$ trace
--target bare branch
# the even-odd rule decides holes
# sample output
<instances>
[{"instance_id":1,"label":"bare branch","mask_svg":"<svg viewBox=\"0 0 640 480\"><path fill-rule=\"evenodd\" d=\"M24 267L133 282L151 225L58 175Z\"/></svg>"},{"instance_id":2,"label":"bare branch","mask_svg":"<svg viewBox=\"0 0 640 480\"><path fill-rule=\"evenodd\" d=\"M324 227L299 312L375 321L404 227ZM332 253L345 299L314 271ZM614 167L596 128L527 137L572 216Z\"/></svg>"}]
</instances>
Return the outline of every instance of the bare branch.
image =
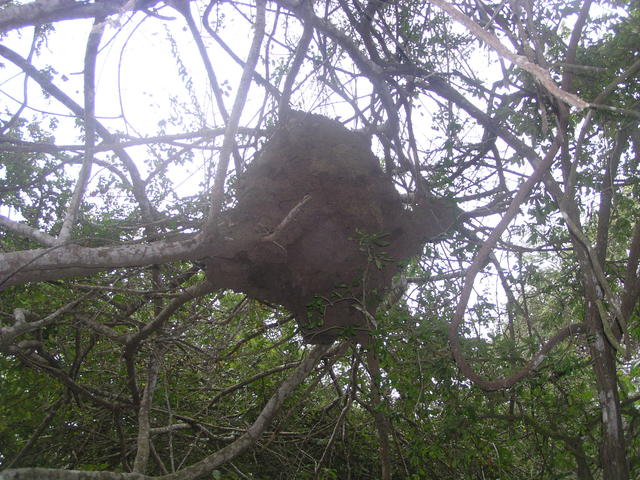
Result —
<instances>
[{"instance_id":1,"label":"bare branch","mask_svg":"<svg viewBox=\"0 0 640 480\"><path fill-rule=\"evenodd\" d=\"M41 320L26 322L26 312L22 309L17 309L14 313L16 320L14 325L10 327L0 327L0 351L6 351L8 347L12 344L17 337L26 333L40 329L55 322L61 315L69 311L81 302L93 294L93 292L90 292L56 310L56 311Z\"/></svg>"},{"instance_id":2,"label":"bare branch","mask_svg":"<svg viewBox=\"0 0 640 480\"><path fill-rule=\"evenodd\" d=\"M302 35L299 42L290 68L286 77L282 96L279 101L279 113L281 117L284 116L285 111L290 108L289 104L293 86L295 79L299 72L301 66L306 55L314 30L310 23L305 23Z\"/></svg>"},{"instance_id":3,"label":"bare branch","mask_svg":"<svg viewBox=\"0 0 640 480\"><path fill-rule=\"evenodd\" d=\"M154 320L141 329L138 333L130 336L127 340L127 345L126 350L131 353L143 340L147 338L153 333L159 330L170 317L187 302L212 292L214 288L208 281L202 281L185 289L181 294L166 305L158 314Z\"/></svg>"},{"instance_id":4,"label":"bare branch","mask_svg":"<svg viewBox=\"0 0 640 480\"><path fill-rule=\"evenodd\" d=\"M45 468L24 468L20 469L10 469L0 472L0 480L149 480L156 477L150 477L136 473L123 473L100 471L61 470Z\"/></svg>"},{"instance_id":5,"label":"bare branch","mask_svg":"<svg viewBox=\"0 0 640 480\"><path fill-rule=\"evenodd\" d=\"M199 249L201 244L195 235L186 235L181 239L165 240L149 243L91 248L74 245L63 245L50 248L7 253L0 256L0 290L8 286L35 281L55 280L72 276L86 275L118 267L146 266L155 263L163 263L181 260L194 260L204 256Z\"/></svg>"},{"instance_id":6,"label":"bare branch","mask_svg":"<svg viewBox=\"0 0 640 480\"><path fill-rule=\"evenodd\" d=\"M553 95L564 102L581 109L589 107L589 103L584 101L574 94L564 90L559 87L550 76L549 72L538 65L531 62L527 57L513 53L509 48L502 44L496 36L485 30L470 18L444 0L433 0L432 3L436 5L449 14L452 18L465 26L474 35L488 44L501 56L509 60L528 72L546 88Z\"/></svg>"},{"instance_id":7,"label":"bare branch","mask_svg":"<svg viewBox=\"0 0 640 480\"><path fill-rule=\"evenodd\" d=\"M45 246L51 247L57 244L57 239L39 230L22 223L16 222L0 214L0 225L10 231L28 238Z\"/></svg>"},{"instance_id":8,"label":"bare branch","mask_svg":"<svg viewBox=\"0 0 640 480\"><path fill-rule=\"evenodd\" d=\"M91 3L72 0L36 0L27 4L13 6L0 11L0 32L5 32L10 30L27 26L32 26L66 20L88 18L105 17L115 14L121 14L127 11L143 8L150 8L160 0L103 0Z\"/></svg>"},{"instance_id":9,"label":"bare branch","mask_svg":"<svg viewBox=\"0 0 640 480\"><path fill-rule=\"evenodd\" d=\"M84 97L85 105L84 110L85 146L84 159L66 215L64 219L58 239L59 244L65 243L71 238L72 230L75 225L81 203L91 175L95 142L95 72L97 52L105 27L104 18L96 18L87 42L84 66Z\"/></svg>"},{"instance_id":10,"label":"bare branch","mask_svg":"<svg viewBox=\"0 0 640 480\"><path fill-rule=\"evenodd\" d=\"M204 231L208 236L213 232L218 216L223 204L224 192L224 186L230 157L235 146L235 136L252 81L252 73L256 67L264 34L266 6L265 0L257 0L257 12L254 26L255 30L252 42L229 119L227 124L221 153L219 158L211 196L210 210Z\"/></svg>"},{"instance_id":11,"label":"bare branch","mask_svg":"<svg viewBox=\"0 0 640 480\"><path fill-rule=\"evenodd\" d=\"M218 402L220 398L240 389L256 381L279 372L287 370L298 366L300 362L293 362L280 365L259 373L243 381L225 389L215 395L208 405L209 408Z\"/></svg>"},{"instance_id":12,"label":"bare branch","mask_svg":"<svg viewBox=\"0 0 640 480\"><path fill-rule=\"evenodd\" d=\"M312 197L308 194L303 197L303 199L294 206L285 217L271 233L261 238L265 241L269 241L273 242L277 244L278 239L283 235L283 233L292 222L296 220L296 218L300 213L304 206Z\"/></svg>"},{"instance_id":13,"label":"bare branch","mask_svg":"<svg viewBox=\"0 0 640 480\"><path fill-rule=\"evenodd\" d=\"M160 364L160 353L154 350L151 354L148 376L138 413L138 427L137 450L132 472L145 473L150 451L150 417L153 395L155 390Z\"/></svg>"}]
</instances>

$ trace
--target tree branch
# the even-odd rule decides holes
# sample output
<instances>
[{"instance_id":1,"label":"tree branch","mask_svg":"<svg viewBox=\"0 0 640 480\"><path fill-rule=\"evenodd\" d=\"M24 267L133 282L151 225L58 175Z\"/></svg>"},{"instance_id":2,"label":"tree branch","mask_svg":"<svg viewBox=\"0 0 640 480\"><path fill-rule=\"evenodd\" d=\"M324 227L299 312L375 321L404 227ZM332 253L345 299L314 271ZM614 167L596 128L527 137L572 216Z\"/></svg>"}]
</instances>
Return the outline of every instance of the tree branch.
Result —
<instances>
[{"instance_id":1,"label":"tree branch","mask_svg":"<svg viewBox=\"0 0 640 480\"><path fill-rule=\"evenodd\" d=\"M551 349L563 339L578 332L583 328L579 325L571 325L565 328L549 340L521 371L500 380L486 380L475 372L467 361L461 349L460 341L458 337L458 328L463 322L466 309L473 287L475 277L486 263L498 239L519 211L520 206L530 194L533 189L548 171L560 147L562 135L558 134L544 159L536 166L532 175L521 185L507 210L480 249L466 273L464 286L452 321L449 327L448 336L453 356L463 374L483 389L495 390L511 386L528 374L542 362Z\"/></svg>"},{"instance_id":2,"label":"tree branch","mask_svg":"<svg viewBox=\"0 0 640 480\"><path fill-rule=\"evenodd\" d=\"M90 179L94 153L96 124L95 113L95 71L98 48L105 28L104 17L96 17L87 42L84 66L84 100L85 104L84 111L85 143L84 159L58 238L58 243L62 244L67 242L72 237L72 230L75 225L83 197Z\"/></svg>"},{"instance_id":3,"label":"tree branch","mask_svg":"<svg viewBox=\"0 0 640 480\"><path fill-rule=\"evenodd\" d=\"M329 352L331 345L321 345L315 347L285 381L281 384L262 410L258 417L247 431L232 443L191 466L172 474L160 477L159 480L189 480L210 472L219 466L235 458L256 442L275 417L286 400L293 392L297 386L303 382L315 367L322 357Z\"/></svg>"},{"instance_id":4,"label":"tree branch","mask_svg":"<svg viewBox=\"0 0 640 480\"><path fill-rule=\"evenodd\" d=\"M55 321L63 314L69 311L81 302L93 294L91 291L77 299L61 307L51 314L40 320L28 322L27 317L30 313L21 308L14 310L15 323L12 327L0 327L0 351L7 351L8 347L12 344L17 337L26 333L40 329L51 324Z\"/></svg>"},{"instance_id":5,"label":"tree branch","mask_svg":"<svg viewBox=\"0 0 640 480\"><path fill-rule=\"evenodd\" d=\"M194 260L205 256L197 235L185 235L181 240L164 240L148 243L89 248L75 245L62 245L46 249L37 249L1 254L0 259L0 290L12 285L27 283L33 281L55 280L74 276L87 275L113 268L140 266L184 260Z\"/></svg>"},{"instance_id":6,"label":"tree branch","mask_svg":"<svg viewBox=\"0 0 640 480\"><path fill-rule=\"evenodd\" d=\"M34 26L66 20L101 17L105 17L115 14L121 14L127 11L151 7L161 0L102 0L91 3L72 0L37 0L27 4L13 6L0 11L0 32L5 32L14 29L29 26Z\"/></svg>"},{"instance_id":7,"label":"tree branch","mask_svg":"<svg viewBox=\"0 0 640 480\"><path fill-rule=\"evenodd\" d=\"M552 95L566 103L581 109L589 107L589 103L584 101L574 94L560 88L551 77L548 71L530 61L524 56L515 54L507 47L493 34L485 30L470 18L444 0L433 0L432 3L436 5L446 12L455 20L462 24L475 36L485 42L490 46L500 55L528 72L546 88Z\"/></svg>"},{"instance_id":8,"label":"tree branch","mask_svg":"<svg viewBox=\"0 0 640 480\"><path fill-rule=\"evenodd\" d=\"M257 0L257 12L254 27L255 31L252 42L229 119L227 125L218 163L211 196L210 209L204 231L207 237L214 231L219 213L223 205L224 195L224 186L229 162L232 152L235 147L235 136L242 112L244 108L252 81L253 72L256 67L265 30L266 0Z\"/></svg>"},{"instance_id":9,"label":"tree branch","mask_svg":"<svg viewBox=\"0 0 640 480\"><path fill-rule=\"evenodd\" d=\"M4 227L8 230L20 235L28 238L36 242L49 247L53 247L57 242L56 238L49 235L39 230L22 223L16 222L0 214L0 226Z\"/></svg>"},{"instance_id":10,"label":"tree branch","mask_svg":"<svg viewBox=\"0 0 640 480\"><path fill-rule=\"evenodd\" d=\"M150 355L150 362L147 381L140 404L138 415L138 427L137 450L132 471L139 473L144 473L147 466L150 450L150 415L152 403L160 366L160 354L153 350Z\"/></svg>"},{"instance_id":11,"label":"tree branch","mask_svg":"<svg viewBox=\"0 0 640 480\"><path fill-rule=\"evenodd\" d=\"M29 62L12 50L0 44L0 55L13 63L24 71L27 75L38 83L44 90L50 94L65 106L78 117L83 118L85 117L84 109L79 105L52 82L47 76L38 70ZM146 195L145 186L142 180L138 169L130 156L121 146L113 149L128 170L131 177L131 181L133 194L140 206L143 217L148 223L153 220L153 209ZM118 143L118 138L99 122L96 121L96 130L106 142L116 144Z\"/></svg>"}]
</instances>

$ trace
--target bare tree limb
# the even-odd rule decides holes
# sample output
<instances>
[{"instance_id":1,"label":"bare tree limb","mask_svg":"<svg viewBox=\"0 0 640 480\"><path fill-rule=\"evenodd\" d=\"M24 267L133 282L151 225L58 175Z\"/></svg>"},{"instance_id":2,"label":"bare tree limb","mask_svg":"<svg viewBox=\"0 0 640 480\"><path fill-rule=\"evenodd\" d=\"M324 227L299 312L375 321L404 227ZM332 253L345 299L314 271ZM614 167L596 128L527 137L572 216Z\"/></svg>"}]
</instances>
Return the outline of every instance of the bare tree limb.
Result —
<instances>
[{"instance_id":1,"label":"bare tree limb","mask_svg":"<svg viewBox=\"0 0 640 480\"><path fill-rule=\"evenodd\" d=\"M432 3L436 5L446 12L455 20L462 24L475 36L488 44L500 55L528 72L537 80L553 95L564 102L581 109L589 107L589 103L584 101L574 94L564 90L559 87L550 76L549 72L538 65L531 62L527 57L513 53L509 48L502 44L496 36L485 30L470 18L444 0L433 0Z\"/></svg>"},{"instance_id":2,"label":"bare tree limb","mask_svg":"<svg viewBox=\"0 0 640 480\"><path fill-rule=\"evenodd\" d=\"M89 248L75 245L58 246L47 249L38 249L7 253L0 255L0 290L8 286L35 281L55 280L72 276L86 275L113 268L139 266L182 260L194 260L205 256L201 249L201 244L196 235L186 235L180 240L162 240L150 243Z\"/></svg>"},{"instance_id":3,"label":"bare tree limb","mask_svg":"<svg viewBox=\"0 0 640 480\"><path fill-rule=\"evenodd\" d=\"M72 237L72 230L75 225L81 204L90 178L94 154L96 122L95 115L95 72L98 49L105 28L104 17L96 17L87 42L84 66L84 112L85 144L84 159L58 238L59 245L65 243Z\"/></svg>"},{"instance_id":4,"label":"bare tree limb","mask_svg":"<svg viewBox=\"0 0 640 480\"><path fill-rule=\"evenodd\" d=\"M150 355L150 362L147 381L140 404L138 415L138 426L137 449L132 471L139 473L144 473L147 466L150 450L150 415L153 397L158 376L161 360L160 352L153 350Z\"/></svg>"},{"instance_id":5,"label":"bare tree limb","mask_svg":"<svg viewBox=\"0 0 640 480\"><path fill-rule=\"evenodd\" d=\"M229 119L227 124L221 153L218 162L214 183L211 194L211 202L207 222L204 229L205 235L213 233L218 216L223 204L224 194L224 187L229 161L235 145L235 136L252 81L252 73L256 67L265 30L265 24L266 4L265 0L256 0L257 12L254 27L255 31L252 42Z\"/></svg>"},{"instance_id":6,"label":"bare tree limb","mask_svg":"<svg viewBox=\"0 0 640 480\"><path fill-rule=\"evenodd\" d=\"M22 223L16 222L0 214L0 226L5 228L10 231L22 236L26 237L44 246L53 247L57 242L56 238L49 235L39 230Z\"/></svg>"},{"instance_id":7,"label":"bare tree limb","mask_svg":"<svg viewBox=\"0 0 640 480\"><path fill-rule=\"evenodd\" d=\"M61 470L45 468L24 468L20 469L11 469L0 471L0 480L150 480L158 477L151 477L137 473L124 473L100 471Z\"/></svg>"},{"instance_id":8,"label":"bare tree limb","mask_svg":"<svg viewBox=\"0 0 640 480\"><path fill-rule=\"evenodd\" d=\"M161 0L103 0L90 3L71 0L37 0L30 3L10 7L0 11L0 32L5 32L14 29L29 26L34 26L66 20L101 17L105 17L115 14L121 14L127 11L143 8L150 8Z\"/></svg>"}]
</instances>

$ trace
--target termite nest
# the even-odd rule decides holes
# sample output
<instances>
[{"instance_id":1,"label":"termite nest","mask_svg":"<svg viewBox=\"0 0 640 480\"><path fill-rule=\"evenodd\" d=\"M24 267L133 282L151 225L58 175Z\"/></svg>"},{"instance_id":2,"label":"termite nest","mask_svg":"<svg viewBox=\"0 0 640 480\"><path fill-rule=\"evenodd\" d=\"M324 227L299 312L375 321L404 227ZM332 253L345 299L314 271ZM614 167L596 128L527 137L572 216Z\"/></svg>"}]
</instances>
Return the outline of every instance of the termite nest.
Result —
<instances>
[{"instance_id":1,"label":"termite nest","mask_svg":"<svg viewBox=\"0 0 640 480\"><path fill-rule=\"evenodd\" d=\"M236 206L223 212L216 233L212 238L206 263L208 280L218 288L233 289L256 299L284 306L294 314L306 343L329 343L339 336L348 336L360 343L368 342L376 309L391 286L392 277L402 268L403 262L420 252L424 244L450 229L455 222L457 209L452 201L425 197L410 209L404 204L390 177L385 175L365 136L347 129L335 121L319 115L290 112L276 128L251 165L236 181Z\"/></svg>"}]
</instances>

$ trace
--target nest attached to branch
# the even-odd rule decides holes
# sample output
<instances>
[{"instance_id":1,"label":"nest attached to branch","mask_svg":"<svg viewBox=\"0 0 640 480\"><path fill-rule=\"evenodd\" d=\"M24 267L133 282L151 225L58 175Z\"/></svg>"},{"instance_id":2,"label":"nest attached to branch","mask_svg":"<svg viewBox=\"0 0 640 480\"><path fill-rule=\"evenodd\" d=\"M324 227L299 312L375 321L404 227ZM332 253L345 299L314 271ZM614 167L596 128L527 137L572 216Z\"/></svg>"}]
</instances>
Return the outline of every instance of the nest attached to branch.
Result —
<instances>
[{"instance_id":1,"label":"nest attached to branch","mask_svg":"<svg viewBox=\"0 0 640 480\"><path fill-rule=\"evenodd\" d=\"M419 253L424 243L446 231L454 224L457 210L451 202L427 197L410 211L404 206L390 178L384 174L365 136L348 130L335 121L318 115L290 112L247 170L237 180L237 205L223 213L206 260L208 280L216 286L243 292L254 298L282 305L294 314L306 343L327 343L339 336L350 336L357 342L366 343L375 325L375 310L390 287L392 278L400 269L403 261Z\"/></svg>"}]
</instances>

